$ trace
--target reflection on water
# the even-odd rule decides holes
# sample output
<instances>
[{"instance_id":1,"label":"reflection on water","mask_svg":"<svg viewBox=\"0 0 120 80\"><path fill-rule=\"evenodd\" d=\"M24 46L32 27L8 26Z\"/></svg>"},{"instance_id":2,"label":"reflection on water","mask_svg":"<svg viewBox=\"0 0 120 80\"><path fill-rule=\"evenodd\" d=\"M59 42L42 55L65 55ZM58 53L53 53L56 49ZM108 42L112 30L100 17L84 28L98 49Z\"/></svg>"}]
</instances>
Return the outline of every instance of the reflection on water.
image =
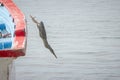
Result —
<instances>
[{"instance_id":1,"label":"reflection on water","mask_svg":"<svg viewBox=\"0 0 120 80\"><path fill-rule=\"evenodd\" d=\"M38 0L34 1L32 0L19 0L21 1L13 0L25 14L27 19L28 29L28 43L27 52L25 57L18 58L15 63L16 67L16 80L71 80L119 80L120 78L120 57L119 59L120 53L120 41L120 15L119 17L120 9L120 1L116 0L112 1L113 0L91 0L93 1L87 0ZM45 24L48 40L51 45L54 49L59 59L55 59L49 51L49 50L45 49L43 45L42 41L39 37L36 25L34 25L34 24L29 17L30 14L37 17L38 20L42 20Z\"/></svg>"}]
</instances>

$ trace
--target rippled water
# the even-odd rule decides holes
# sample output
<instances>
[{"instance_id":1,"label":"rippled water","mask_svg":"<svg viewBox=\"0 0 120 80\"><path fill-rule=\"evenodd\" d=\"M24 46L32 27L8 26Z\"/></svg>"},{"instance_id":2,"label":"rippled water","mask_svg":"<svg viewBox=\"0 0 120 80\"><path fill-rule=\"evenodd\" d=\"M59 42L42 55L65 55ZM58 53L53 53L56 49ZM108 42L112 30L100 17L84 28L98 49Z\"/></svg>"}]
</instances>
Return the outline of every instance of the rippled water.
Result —
<instances>
[{"instance_id":1,"label":"rippled water","mask_svg":"<svg viewBox=\"0 0 120 80\"><path fill-rule=\"evenodd\" d=\"M27 52L25 57L18 58L15 63L16 67L16 80L119 80L120 78L120 1L118 0L34 0L13 0L25 14L26 16L28 26L28 41ZM47 32L48 40L58 57L58 59L55 59L54 57L44 46L41 39L39 38L38 31L36 26L31 20L29 16L30 15L36 16L36 19L40 21L41 20L45 23L45 27Z\"/></svg>"}]
</instances>

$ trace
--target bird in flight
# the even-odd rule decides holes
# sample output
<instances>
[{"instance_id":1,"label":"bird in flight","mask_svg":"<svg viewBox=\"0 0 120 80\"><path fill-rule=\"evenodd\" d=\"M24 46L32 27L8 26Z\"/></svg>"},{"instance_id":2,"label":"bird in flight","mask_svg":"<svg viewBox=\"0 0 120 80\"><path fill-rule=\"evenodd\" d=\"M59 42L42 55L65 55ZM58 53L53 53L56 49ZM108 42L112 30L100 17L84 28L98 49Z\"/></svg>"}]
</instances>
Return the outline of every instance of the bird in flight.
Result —
<instances>
[{"instance_id":1,"label":"bird in flight","mask_svg":"<svg viewBox=\"0 0 120 80\"><path fill-rule=\"evenodd\" d=\"M34 23L36 24L39 31L39 35L43 41L45 47L49 49L51 53L55 56L56 59L57 57L54 51L50 45L47 40L46 29L45 31L44 23L41 21L39 22L35 19L36 18L30 15L31 18Z\"/></svg>"}]
</instances>

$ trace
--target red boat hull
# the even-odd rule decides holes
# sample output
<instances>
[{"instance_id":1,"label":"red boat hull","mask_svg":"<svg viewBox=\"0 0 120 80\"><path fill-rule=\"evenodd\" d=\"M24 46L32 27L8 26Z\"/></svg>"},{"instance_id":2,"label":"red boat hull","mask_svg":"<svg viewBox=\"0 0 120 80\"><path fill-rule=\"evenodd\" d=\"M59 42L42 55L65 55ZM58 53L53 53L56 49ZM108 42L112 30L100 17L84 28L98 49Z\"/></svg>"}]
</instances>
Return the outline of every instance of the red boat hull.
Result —
<instances>
[{"instance_id":1,"label":"red boat hull","mask_svg":"<svg viewBox=\"0 0 120 80\"><path fill-rule=\"evenodd\" d=\"M26 51L27 38L26 35L27 37L26 32L27 32L26 29L26 22L24 14L22 13L18 7L14 4L12 0L0 0L0 1L7 9L13 18L14 20L14 22L16 25L15 31L14 42L13 48L6 50L0 50L0 57L15 57L24 56Z\"/></svg>"}]
</instances>

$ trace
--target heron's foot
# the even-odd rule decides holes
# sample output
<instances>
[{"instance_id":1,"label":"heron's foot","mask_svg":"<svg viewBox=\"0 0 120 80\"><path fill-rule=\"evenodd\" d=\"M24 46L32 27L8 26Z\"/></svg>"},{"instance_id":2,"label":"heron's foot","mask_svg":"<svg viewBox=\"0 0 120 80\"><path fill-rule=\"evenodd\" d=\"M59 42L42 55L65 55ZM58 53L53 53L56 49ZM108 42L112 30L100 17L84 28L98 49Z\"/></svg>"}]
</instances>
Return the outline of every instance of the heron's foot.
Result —
<instances>
[{"instance_id":1,"label":"heron's foot","mask_svg":"<svg viewBox=\"0 0 120 80\"><path fill-rule=\"evenodd\" d=\"M32 18L37 18L32 16L33 15L28 15Z\"/></svg>"}]
</instances>

